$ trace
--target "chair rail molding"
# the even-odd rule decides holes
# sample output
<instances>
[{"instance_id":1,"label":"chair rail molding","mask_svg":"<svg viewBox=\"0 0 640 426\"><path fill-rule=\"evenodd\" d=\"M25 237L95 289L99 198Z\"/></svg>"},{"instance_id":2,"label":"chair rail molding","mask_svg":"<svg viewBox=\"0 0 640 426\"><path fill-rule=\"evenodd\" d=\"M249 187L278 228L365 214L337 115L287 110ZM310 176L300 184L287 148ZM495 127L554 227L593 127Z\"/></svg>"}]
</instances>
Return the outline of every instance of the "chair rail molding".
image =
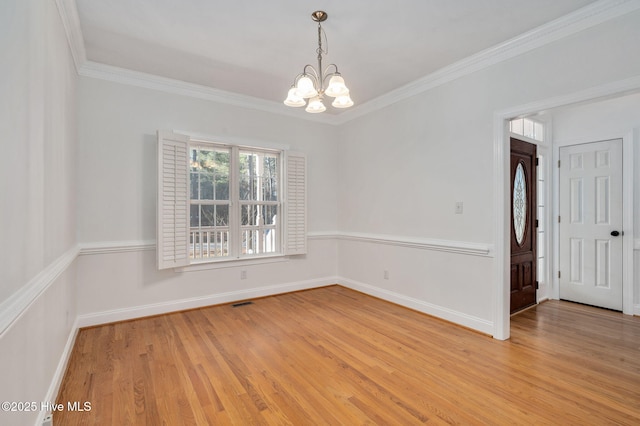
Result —
<instances>
[{"instance_id":1,"label":"chair rail molding","mask_svg":"<svg viewBox=\"0 0 640 426\"><path fill-rule=\"evenodd\" d=\"M346 232L337 234L336 238L340 240L365 242L369 243L390 245L411 248L426 250L441 251L459 254L480 256L487 257L493 257L493 246L490 244L470 242L411 237L405 236L383 235L379 234L357 233Z\"/></svg>"},{"instance_id":2,"label":"chair rail molding","mask_svg":"<svg viewBox=\"0 0 640 426\"><path fill-rule=\"evenodd\" d=\"M316 231L307 233L310 240L325 240L330 239L373 243L427 250L442 251L460 254L488 257L493 257L493 244L447 240L376 234L333 231ZM83 243L79 244L80 256L139 251L155 250L156 240L131 240L129 241L114 241L90 243Z\"/></svg>"},{"instance_id":3,"label":"chair rail molding","mask_svg":"<svg viewBox=\"0 0 640 426\"><path fill-rule=\"evenodd\" d=\"M79 255L90 255L127 252L155 250L156 244L155 240L131 240L127 241L111 241L91 243L79 243Z\"/></svg>"},{"instance_id":4,"label":"chair rail molding","mask_svg":"<svg viewBox=\"0 0 640 426\"><path fill-rule=\"evenodd\" d=\"M35 276L29 282L0 304L0 338L9 328L29 307L33 302L51 286L62 273L64 273L77 257L79 253L79 247L74 245L58 258L52 262Z\"/></svg>"}]
</instances>

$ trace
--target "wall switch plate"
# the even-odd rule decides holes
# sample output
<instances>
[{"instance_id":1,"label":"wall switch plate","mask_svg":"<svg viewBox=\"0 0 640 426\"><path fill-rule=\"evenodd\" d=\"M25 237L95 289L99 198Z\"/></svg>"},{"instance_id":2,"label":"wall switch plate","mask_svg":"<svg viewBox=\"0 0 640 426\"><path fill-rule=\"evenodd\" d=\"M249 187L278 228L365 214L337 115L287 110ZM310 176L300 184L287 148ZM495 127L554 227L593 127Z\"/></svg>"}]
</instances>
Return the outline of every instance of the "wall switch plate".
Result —
<instances>
[{"instance_id":1,"label":"wall switch plate","mask_svg":"<svg viewBox=\"0 0 640 426\"><path fill-rule=\"evenodd\" d=\"M245 270L241 270L240 277L241 280L243 280L247 278L247 271Z\"/></svg>"},{"instance_id":2,"label":"wall switch plate","mask_svg":"<svg viewBox=\"0 0 640 426\"><path fill-rule=\"evenodd\" d=\"M389 272L388 270L384 270L383 273L383 278L386 280L390 279L389 278Z\"/></svg>"},{"instance_id":3,"label":"wall switch plate","mask_svg":"<svg viewBox=\"0 0 640 426\"><path fill-rule=\"evenodd\" d=\"M463 214L463 202L459 201L457 202L455 202L455 214Z\"/></svg>"}]
</instances>

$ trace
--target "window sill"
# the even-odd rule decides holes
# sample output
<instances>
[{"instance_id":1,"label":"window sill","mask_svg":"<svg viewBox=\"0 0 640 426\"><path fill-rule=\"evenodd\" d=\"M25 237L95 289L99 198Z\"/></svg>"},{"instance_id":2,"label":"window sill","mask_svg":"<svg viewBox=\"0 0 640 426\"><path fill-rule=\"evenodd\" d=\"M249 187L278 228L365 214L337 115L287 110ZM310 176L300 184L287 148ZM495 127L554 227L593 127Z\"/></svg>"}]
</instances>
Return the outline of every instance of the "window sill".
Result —
<instances>
[{"instance_id":1,"label":"window sill","mask_svg":"<svg viewBox=\"0 0 640 426\"><path fill-rule=\"evenodd\" d=\"M257 265L282 262L288 261L288 257L283 254L274 254L276 255L263 256L251 258L217 260L207 261L203 261L174 269L175 272L192 272L204 270L227 268L245 266Z\"/></svg>"}]
</instances>

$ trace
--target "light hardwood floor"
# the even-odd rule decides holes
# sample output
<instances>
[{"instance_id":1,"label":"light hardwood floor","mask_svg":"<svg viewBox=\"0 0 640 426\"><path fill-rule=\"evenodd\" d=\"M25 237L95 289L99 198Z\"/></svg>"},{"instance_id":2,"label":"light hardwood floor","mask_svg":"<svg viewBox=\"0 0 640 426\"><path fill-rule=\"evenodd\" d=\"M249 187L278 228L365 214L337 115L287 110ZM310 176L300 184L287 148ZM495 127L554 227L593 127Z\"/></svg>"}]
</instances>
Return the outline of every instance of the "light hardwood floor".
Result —
<instances>
[{"instance_id":1,"label":"light hardwood floor","mask_svg":"<svg viewBox=\"0 0 640 426\"><path fill-rule=\"evenodd\" d=\"M419 424L511 424L640 425L640 318L565 302L550 301L512 317L512 339L504 342L338 286L333 286L254 300L253 304L237 307L222 305L80 330L57 401L66 405L68 401L91 402L91 411L55 413L54 425L107 425L256 424L335 425L376 424L398 425Z\"/></svg>"}]
</instances>

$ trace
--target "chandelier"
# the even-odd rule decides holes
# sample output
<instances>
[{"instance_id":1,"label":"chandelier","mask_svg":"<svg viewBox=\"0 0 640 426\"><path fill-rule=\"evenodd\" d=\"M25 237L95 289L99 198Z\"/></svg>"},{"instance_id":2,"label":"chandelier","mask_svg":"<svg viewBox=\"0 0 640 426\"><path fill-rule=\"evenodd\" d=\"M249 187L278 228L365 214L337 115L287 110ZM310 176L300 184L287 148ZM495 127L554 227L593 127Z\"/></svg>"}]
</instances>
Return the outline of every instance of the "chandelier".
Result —
<instances>
[{"instance_id":1,"label":"chandelier","mask_svg":"<svg viewBox=\"0 0 640 426\"><path fill-rule=\"evenodd\" d=\"M322 60L322 54L328 54L328 49L323 49L322 40L323 33L326 41L326 35L320 24L327 19L327 13L323 11L316 11L311 14L313 21L318 22L318 40L317 57L318 65L317 69L309 64L305 65L302 72L295 77L292 87L289 89L287 98L284 102L285 105L293 107L301 107L307 105L305 110L310 113L320 113L326 110L323 100L324 95L335 98L331 105L336 108L346 108L350 107L354 104L349 95L349 90L346 86L337 66L333 63L323 69ZM325 87L327 79L329 79L328 85ZM308 104L304 99L309 99Z\"/></svg>"}]
</instances>

